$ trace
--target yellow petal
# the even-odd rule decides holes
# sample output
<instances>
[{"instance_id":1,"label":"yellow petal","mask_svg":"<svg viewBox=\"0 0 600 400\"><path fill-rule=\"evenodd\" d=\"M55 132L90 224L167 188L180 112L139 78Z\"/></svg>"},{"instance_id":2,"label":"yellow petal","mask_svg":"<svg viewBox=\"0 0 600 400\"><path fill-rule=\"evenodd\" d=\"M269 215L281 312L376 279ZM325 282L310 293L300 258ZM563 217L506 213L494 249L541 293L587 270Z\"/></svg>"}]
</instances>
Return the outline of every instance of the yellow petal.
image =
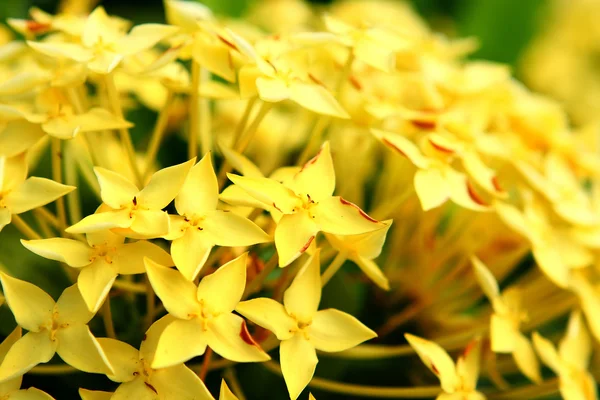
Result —
<instances>
[{"instance_id":1,"label":"yellow petal","mask_svg":"<svg viewBox=\"0 0 600 400\"><path fill-rule=\"evenodd\" d=\"M346 350L356 346L361 343L371 339L377 337L376 333L364 325L356 318L348 314L335 309L320 310L314 315L309 333L311 342L316 349L327 352L336 352Z\"/></svg>"},{"instance_id":2,"label":"yellow petal","mask_svg":"<svg viewBox=\"0 0 600 400\"><path fill-rule=\"evenodd\" d=\"M213 15L210 9L203 4L177 0L167 0L164 2L165 8L166 19L169 24L177 26L189 31L194 31L198 29L198 22L200 21L213 19Z\"/></svg>"},{"instance_id":3,"label":"yellow petal","mask_svg":"<svg viewBox=\"0 0 600 400\"><path fill-rule=\"evenodd\" d=\"M560 341L558 349L559 357L565 362L582 370L587 369L590 360L592 349L592 344L591 339L584 322L580 311L573 311L570 316L566 333L562 340Z\"/></svg>"},{"instance_id":4,"label":"yellow petal","mask_svg":"<svg viewBox=\"0 0 600 400\"><path fill-rule=\"evenodd\" d=\"M236 306L240 301L244 291L246 282L246 276L247 252L222 266L213 273L203 278L198 286L197 293L197 299L202 304L205 311L213 315L217 315L223 313L229 313L234 310Z\"/></svg>"},{"instance_id":5,"label":"yellow petal","mask_svg":"<svg viewBox=\"0 0 600 400\"><path fill-rule=\"evenodd\" d=\"M99 309L109 292L118 274L115 268L105 262L101 259L82 269L77 279L78 286L83 299L87 307L90 311L95 312Z\"/></svg>"},{"instance_id":6,"label":"yellow petal","mask_svg":"<svg viewBox=\"0 0 600 400\"><path fill-rule=\"evenodd\" d=\"M0 345L0 365L1 365L6 355L12 346L20 339L22 334L22 330L20 326L17 326L11 333ZM12 379L7 380L0 383L0 393L4 394L13 392L18 390L21 386L22 380L22 376L19 376Z\"/></svg>"},{"instance_id":7,"label":"yellow petal","mask_svg":"<svg viewBox=\"0 0 600 400\"><path fill-rule=\"evenodd\" d=\"M8 209L4 208L0 208L0 232L7 225L11 223L12 218L11 213Z\"/></svg>"},{"instance_id":8,"label":"yellow petal","mask_svg":"<svg viewBox=\"0 0 600 400\"><path fill-rule=\"evenodd\" d=\"M217 317L210 320L208 329L206 332L206 339L209 347L222 357L237 362L257 362L270 360L269 355L263 351L261 347L255 342L249 334L246 327L245 322L240 316L233 314L222 314Z\"/></svg>"},{"instance_id":9,"label":"yellow petal","mask_svg":"<svg viewBox=\"0 0 600 400\"><path fill-rule=\"evenodd\" d=\"M82 400L109 400L111 399L113 394L112 392L98 391L94 391L81 388L79 390L79 394Z\"/></svg>"},{"instance_id":10,"label":"yellow petal","mask_svg":"<svg viewBox=\"0 0 600 400\"><path fill-rule=\"evenodd\" d=\"M532 336L534 347L542 362L556 373L560 375L561 367L561 360L553 344L547 339L543 337L536 332L534 332Z\"/></svg>"},{"instance_id":11,"label":"yellow petal","mask_svg":"<svg viewBox=\"0 0 600 400\"><path fill-rule=\"evenodd\" d=\"M463 154L462 157L463 164L470 177L480 186L490 194L506 196L506 194L497 186L496 181L497 175L495 171L485 165L478 153L471 151Z\"/></svg>"},{"instance_id":12,"label":"yellow petal","mask_svg":"<svg viewBox=\"0 0 600 400\"><path fill-rule=\"evenodd\" d=\"M275 334L279 340L286 340L292 337L293 331L297 329L297 324L295 320L287 314L284 306L272 299L266 298L257 298L246 301L240 302L237 306L235 310L242 315L256 324L267 329Z\"/></svg>"},{"instance_id":13,"label":"yellow petal","mask_svg":"<svg viewBox=\"0 0 600 400\"><path fill-rule=\"evenodd\" d=\"M33 387L29 387L31 388L21 390L14 392L9 395L8 400L54 400L54 398L46 393L40 390Z\"/></svg>"},{"instance_id":14,"label":"yellow petal","mask_svg":"<svg viewBox=\"0 0 600 400\"><path fill-rule=\"evenodd\" d=\"M358 59L373 67L385 72L392 72L395 66L396 60L396 55L393 49L387 48L383 46L375 40L369 40L369 38L364 38L356 43L353 50L356 57Z\"/></svg>"},{"instance_id":15,"label":"yellow petal","mask_svg":"<svg viewBox=\"0 0 600 400\"><path fill-rule=\"evenodd\" d=\"M450 198L450 189L449 185L439 169L432 168L419 170L415 173L414 180L415 191L420 201L423 210L426 211L436 208L445 203Z\"/></svg>"},{"instance_id":16,"label":"yellow petal","mask_svg":"<svg viewBox=\"0 0 600 400\"><path fill-rule=\"evenodd\" d=\"M184 365L178 365L172 367L159 370L154 372L150 378L150 384L156 389L160 396L166 399L183 399L206 400L213 400L212 396L198 375L190 369Z\"/></svg>"},{"instance_id":17,"label":"yellow petal","mask_svg":"<svg viewBox=\"0 0 600 400\"><path fill-rule=\"evenodd\" d=\"M168 215L166 212L158 210L148 210L143 209L134 211L134 217L128 231L119 231L122 235L132 238L143 239L156 238L161 237L169 233L170 227L170 220Z\"/></svg>"},{"instance_id":18,"label":"yellow petal","mask_svg":"<svg viewBox=\"0 0 600 400\"><path fill-rule=\"evenodd\" d=\"M87 17L81 39L85 46L90 47L94 45L99 41L106 43L113 43L118 34L118 31L115 26L111 24L110 18L103 7L99 6L94 9Z\"/></svg>"},{"instance_id":19,"label":"yellow petal","mask_svg":"<svg viewBox=\"0 0 600 400\"><path fill-rule=\"evenodd\" d=\"M74 324L86 324L90 321L94 314L93 312L88 309L77 285L75 284L65 289L57 301L55 310L58 314L57 321L61 324L69 325Z\"/></svg>"},{"instance_id":20,"label":"yellow petal","mask_svg":"<svg viewBox=\"0 0 600 400\"><path fill-rule=\"evenodd\" d=\"M28 173L27 161L24 152L23 154L10 158L0 157L0 190L4 191L4 192L12 190L16 188L26 180Z\"/></svg>"},{"instance_id":21,"label":"yellow petal","mask_svg":"<svg viewBox=\"0 0 600 400\"><path fill-rule=\"evenodd\" d=\"M115 172L95 166L94 171L99 183L101 191L101 195L103 202L112 208L117 209L122 207L131 205L139 190L133 183L123 176Z\"/></svg>"},{"instance_id":22,"label":"yellow petal","mask_svg":"<svg viewBox=\"0 0 600 400\"><path fill-rule=\"evenodd\" d=\"M29 149L42 139L45 135L38 124L31 123L25 120L9 122L4 129L0 129L0 156L13 157Z\"/></svg>"},{"instance_id":23,"label":"yellow petal","mask_svg":"<svg viewBox=\"0 0 600 400\"><path fill-rule=\"evenodd\" d=\"M290 96L290 89L283 80L277 78L259 77L256 80L256 87L258 91L258 95L261 100L268 102L279 102L288 99Z\"/></svg>"},{"instance_id":24,"label":"yellow petal","mask_svg":"<svg viewBox=\"0 0 600 400\"><path fill-rule=\"evenodd\" d=\"M386 238L387 233L393 221L391 220L382 221L382 226L376 230L362 234L338 236L338 235L325 234L329 242L339 251L346 251L352 253L361 258L372 260L380 255Z\"/></svg>"},{"instance_id":25,"label":"yellow petal","mask_svg":"<svg viewBox=\"0 0 600 400\"><path fill-rule=\"evenodd\" d=\"M53 299L44 291L31 283L14 278L4 273L0 273L0 280L2 284L4 296L18 324L27 330L35 332L39 331L41 326L49 323L52 319L52 315L55 303Z\"/></svg>"},{"instance_id":26,"label":"yellow petal","mask_svg":"<svg viewBox=\"0 0 600 400\"><path fill-rule=\"evenodd\" d=\"M536 262L544 274L555 284L560 287L565 288L569 285L570 275L569 269L565 264L562 259L560 252L549 243L542 241L536 241L533 243L532 252Z\"/></svg>"},{"instance_id":27,"label":"yellow petal","mask_svg":"<svg viewBox=\"0 0 600 400\"><path fill-rule=\"evenodd\" d=\"M31 210L49 203L64 195L73 191L76 187L64 185L45 178L31 177L24 182L9 193L5 195L4 200L6 207L10 209L13 214L19 214Z\"/></svg>"},{"instance_id":28,"label":"yellow petal","mask_svg":"<svg viewBox=\"0 0 600 400\"><path fill-rule=\"evenodd\" d=\"M40 240L21 240L22 245L34 253L46 258L58 261L63 262L72 267L83 267L90 264L91 249L86 244L76 240L59 238L52 238Z\"/></svg>"},{"instance_id":29,"label":"yellow petal","mask_svg":"<svg viewBox=\"0 0 600 400\"><path fill-rule=\"evenodd\" d=\"M110 338L98 338L97 341L100 345L103 351L113 368L114 373L109 375L108 378L115 382L126 382L134 379L135 375L134 374L139 367L139 363L140 355L138 350L132 346L124 342Z\"/></svg>"},{"instance_id":30,"label":"yellow petal","mask_svg":"<svg viewBox=\"0 0 600 400\"><path fill-rule=\"evenodd\" d=\"M57 42L38 42L28 41L27 44L34 50L42 54L55 58L67 58L79 62L86 62L93 58L93 53L87 49L78 44Z\"/></svg>"},{"instance_id":31,"label":"yellow petal","mask_svg":"<svg viewBox=\"0 0 600 400\"><path fill-rule=\"evenodd\" d=\"M217 208L219 190L217 179L212 165L210 153L203 157L196 165L191 168L187 177L179 193L175 199L175 205L178 213L183 216L191 217L196 214L204 214Z\"/></svg>"},{"instance_id":32,"label":"yellow petal","mask_svg":"<svg viewBox=\"0 0 600 400\"><path fill-rule=\"evenodd\" d=\"M518 323L510 316L503 316L496 314L491 315L490 327L491 345L492 351L500 353L510 353L514 351L517 339L520 335L518 328Z\"/></svg>"},{"instance_id":33,"label":"yellow petal","mask_svg":"<svg viewBox=\"0 0 600 400\"><path fill-rule=\"evenodd\" d=\"M207 70L216 75L230 82L235 82L236 78L236 72L231 53L233 49L221 42L214 42L212 38L197 37L194 43L194 49L192 55L195 61Z\"/></svg>"},{"instance_id":34,"label":"yellow petal","mask_svg":"<svg viewBox=\"0 0 600 400\"><path fill-rule=\"evenodd\" d=\"M587 280L578 278L574 282L574 290L577 294L580 300L582 310L585 314L588 325L592 333L596 339L600 338L600 321L595 316L600 310L600 298L595 291L594 288Z\"/></svg>"},{"instance_id":35,"label":"yellow petal","mask_svg":"<svg viewBox=\"0 0 600 400\"><path fill-rule=\"evenodd\" d=\"M219 400L238 400L238 399L229 388L226 383L224 379L222 379L220 389Z\"/></svg>"},{"instance_id":36,"label":"yellow petal","mask_svg":"<svg viewBox=\"0 0 600 400\"><path fill-rule=\"evenodd\" d=\"M149 259L145 259L145 263L148 277L156 294L161 300L169 313L178 318L187 319L194 315L200 315L200 308L196 296L196 286L191 282L184 278L179 271L162 266Z\"/></svg>"},{"instance_id":37,"label":"yellow petal","mask_svg":"<svg viewBox=\"0 0 600 400\"><path fill-rule=\"evenodd\" d=\"M137 25L123 38L118 41L115 47L116 52L123 55L133 55L150 48L162 40L176 33L179 29L176 27L162 24L150 23Z\"/></svg>"},{"instance_id":38,"label":"yellow petal","mask_svg":"<svg viewBox=\"0 0 600 400\"><path fill-rule=\"evenodd\" d=\"M306 194L310 195L310 200L317 202L328 198L332 196L335 188L335 172L331 155L329 142L325 142L318 154L306 163L298 173L294 176L292 184L297 193Z\"/></svg>"},{"instance_id":39,"label":"yellow petal","mask_svg":"<svg viewBox=\"0 0 600 400\"><path fill-rule=\"evenodd\" d=\"M94 58L87 63L87 67L92 71L98 74L102 75L106 75L112 72L119 64L122 60L123 56L112 51L104 50L95 54Z\"/></svg>"},{"instance_id":40,"label":"yellow petal","mask_svg":"<svg viewBox=\"0 0 600 400\"><path fill-rule=\"evenodd\" d=\"M386 225L372 218L356 205L338 196L334 196L324 200L313 206L311 212L314 217L313 220L317 225L321 231L338 235L347 235L360 234L377 230Z\"/></svg>"},{"instance_id":41,"label":"yellow petal","mask_svg":"<svg viewBox=\"0 0 600 400\"><path fill-rule=\"evenodd\" d=\"M118 247L116 255L113 259L113 267L117 270L119 274L139 274L145 272L144 257L147 257L160 265L169 267L174 265L172 258L168 253L156 244L143 240L132 243L127 243Z\"/></svg>"},{"instance_id":42,"label":"yellow petal","mask_svg":"<svg viewBox=\"0 0 600 400\"><path fill-rule=\"evenodd\" d=\"M284 213L292 213L295 208L301 206L301 200L289 189L277 181L267 178L254 178L241 176L232 174L228 174L229 179L238 186L245 190L251 196L269 206L272 206Z\"/></svg>"},{"instance_id":43,"label":"yellow petal","mask_svg":"<svg viewBox=\"0 0 600 400\"><path fill-rule=\"evenodd\" d=\"M384 144L399 154L407 158L416 166L420 169L425 169L429 167L430 163L429 159L425 157L416 145L404 136L395 133L372 129L371 132Z\"/></svg>"},{"instance_id":44,"label":"yellow petal","mask_svg":"<svg viewBox=\"0 0 600 400\"><path fill-rule=\"evenodd\" d=\"M252 177L264 177L260 169L251 161L246 157L230 148L222 144L219 146L225 158L232 166L236 170L240 172L243 176Z\"/></svg>"},{"instance_id":45,"label":"yellow petal","mask_svg":"<svg viewBox=\"0 0 600 400\"><path fill-rule=\"evenodd\" d=\"M201 270L209 256L213 243L207 240L207 235L193 228L188 228L183 236L172 241L171 246L171 253L176 266L183 276L189 281L193 281ZM194 248L194 252L189 250Z\"/></svg>"},{"instance_id":46,"label":"yellow petal","mask_svg":"<svg viewBox=\"0 0 600 400\"><path fill-rule=\"evenodd\" d=\"M178 319L171 322L164 330L160 336L152 362L152 368L157 369L170 367L179 364L183 363L194 357L204 354L207 344L207 335L199 320L195 319L189 320L180 320Z\"/></svg>"},{"instance_id":47,"label":"yellow petal","mask_svg":"<svg viewBox=\"0 0 600 400\"><path fill-rule=\"evenodd\" d=\"M150 181L146 187L139 192L137 200L140 205L155 210L160 210L166 207L178 194L185 181L189 171L195 163L195 158L184 163L162 169L154 173Z\"/></svg>"},{"instance_id":48,"label":"yellow petal","mask_svg":"<svg viewBox=\"0 0 600 400\"><path fill-rule=\"evenodd\" d=\"M210 238L211 242L219 246L229 246L233 247L242 246L250 246L259 243L271 242L271 238L260 228L253 222L245 218L230 212L226 212L219 210L215 210L207 215L200 224L204 230L203 232Z\"/></svg>"},{"instance_id":49,"label":"yellow petal","mask_svg":"<svg viewBox=\"0 0 600 400\"><path fill-rule=\"evenodd\" d=\"M158 398L155 390L153 390L147 386L146 381L140 377L129 382L122 383L115 391L110 400L129 400L133 399L140 400L155 400Z\"/></svg>"},{"instance_id":50,"label":"yellow petal","mask_svg":"<svg viewBox=\"0 0 600 400\"><path fill-rule=\"evenodd\" d=\"M463 173L460 173L452 169L448 168L444 172L448 188L450 192L449 195L451 200L455 203L467 209L475 211L488 211L491 209L478 194L471 183Z\"/></svg>"},{"instance_id":51,"label":"yellow petal","mask_svg":"<svg viewBox=\"0 0 600 400\"><path fill-rule=\"evenodd\" d=\"M423 362L439 379L443 390L450 393L454 392L459 383L454 363L450 357L444 349L435 343L410 334L405 334L405 336L411 346L417 353Z\"/></svg>"},{"instance_id":52,"label":"yellow petal","mask_svg":"<svg viewBox=\"0 0 600 400\"><path fill-rule=\"evenodd\" d=\"M346 111L339 103L331 92L324 87L318 84L295 82L291 82L289 89L289 98L305 108L319 114L331 116L344 119L349 119L350 115ZM257 79L257 87L259 81L261 78ZM260 93L260 86L259 88L259 95Z\"/></svg>"},{"instance_id":53,"label":"yellow petal","mask_svg":"<svg viewBox=\"0 0 600 400\"><path fill-rule=\"evenodd\" d=\"M529 229L526 221L524 217L522 212L515 207L506 203L500 202L494 202L494 208L497 214L502 221L512 229L523 236L528 237L529 233Z\"/></svg>"},{"instance_id":54,"label":"yellow petal","mask_svg":"<svg viewBox=\"0 0 600 400\"><path fill-rule=\"evenodd\" d=\"M476 256L472 256L471 259L475 274L475 276L480 286L487 297L492 303L499 297L500 293L499 289L498 284L494 276L489 270Z\"/></svg>"},{"instance_id":55,"label":"yellow petal","mask_svg":"<svg viewBox=\"0 0 600 400\"><path fill-rule=\"evenodd\" d=\"M477 339L470 342L458 359L456 365L456 371L462 382L465 391L472 391L476 388L479 375L481 359L481 339Z\"/></svg>"},{"instance_id":56,"label":"yellow petal","mask_svg":"<svg viewBox=\"0 0 600 400\"><path fill-rule=\"evenodd\" d=\"M14 343L6 355L0 367L0 381L4 381L10 379L20 376L32 369L36 365L50 361L55 354L56 346L56 341L52 341L48 331L40 332L29 332L20 339Z\"/></svg>"},{"instance_id":57,"label":"yellow petal","mask_svg":"<svg viewBox=\"0 0 600 400\"><path fill-rule=\"evenodd\" d=\"M251 196L249 196L247 192L239 186L235 185L230 185L221 192L219 199L224 202L231 205L238 206L256 208L265 209L269 210L274 208L258 200Z\"/></svg>"},{"instance_id":58,"label":"yellow petal","mask_svg":"<svg viewBox=\"0 0 600 400\"><path fill-rule=\"evenodd\" d=\"M104 352L87 325L74 324L65 328L59 329L56 333L58 344L56 351L63 361L79 370L90 373L113 374L112 367Z\"/></svg>"},{"instance_id":59,"label":"yellow petal","mask_svg":"<svg viewBox=\"0 0 600 400\"><path fill-rule=\"evenodd\" d=\"M134 220L130 216L130 211L126 209L122 210L102 212L90 215L86 217L77 223L67 228L65 231L69 233L84 233L101 231L116 228L129 228Z\"/></svg>"},{"instance_id":60,"label":"yellow petal","mask_svg":"<svg viewBox=\"0 0 600 400\"><path fill-rule=\"evenodd\" d=\"M376 285L385 290L390 290L389 282L388 278L384 274L375 262L364 257L352 257L351 259L355 262L367 277L376 284Z\"/></svg>"},{"instance_id":61,"label":"yellow petal","mask_svg":"<svg viewBox=\"0 0 600 400\"><path fill-rule=\"evenodd\" d=\"M150 363L152 362L161 337L165 329L173 322L177 320L176 318L169 314L167 314L158 320L154 322L146 332L144 337L140 346L140 357Z\"/></svg>"},{"instance_id":62,"label":"yellow petal","mask_svg":"<svg viewBox=\"0 0 600 400\"><path fill-rule=\"evenodd\" d=\"M279 258L279 266L284 267L290 264L306 251L314 240L318 230L317 226L306 211L301 211L294 214L283 215L277 225L274 238L277 251Z\"/></svg>"},{"instance_id":63,"label":"yellow petal","mask_svg":"<svg viewBox=\"0 0 600 400\"><path fill-rule=\"evenodd\" d=\"M294 317L300 322L309 323L313 318L318 309L321 297L320 257L320 252L317 250L306 262L299 271L288 289L284 293L283 303L288 314Z\"/></svg>"},{"instance_id":64,"label":"yellow petal","mask_svg":"<svg viewBox=\"0 0 600 400\"><path fill-rule=\"evenodd\" d=\"M513 353L513 357L518 367L525 376L535 383L541 382L540 368L538 360L532 345L528 338L523 335L519 335L515 346L515 350Z\"/></svg>"},{"instance_id":65,"label":"yellow petal","mask_svg":"<svg viewBox=\"0 0 600 400\"><path fill-rule=\"evenodd\" d=\"M291 400L296 400L313 377L318 360L315 349L311 343L302 334L296 334L290 339L282 341L280 347L280 357L281 367L284 378Z\"/></svg>"}]
</instances>

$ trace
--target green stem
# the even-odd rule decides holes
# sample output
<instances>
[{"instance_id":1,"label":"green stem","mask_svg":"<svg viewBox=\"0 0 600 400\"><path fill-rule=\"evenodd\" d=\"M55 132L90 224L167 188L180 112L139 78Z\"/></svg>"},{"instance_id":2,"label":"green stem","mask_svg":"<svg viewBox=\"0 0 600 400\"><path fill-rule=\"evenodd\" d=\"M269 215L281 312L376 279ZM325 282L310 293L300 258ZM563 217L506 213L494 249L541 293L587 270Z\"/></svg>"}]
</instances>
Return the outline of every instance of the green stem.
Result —
<instances>
[{"instance_id":1,"label":"green stem","mask_svg":"<svg viewBox=\"0 0 600 400\"><path fill-rule=\"evenodd\" d=\"M12 215L12 223L27 239L32 240L38 240L43 238L38 234L33 228L18 215Z\"/></svg>"},{"instance_id":2,"label":"green stem","mask_svg":"<svg viewBox=\"0 0 600 400\"><path fill-rule=\"evenodd\" d=\"M248 122L251 112L256 101L258 97L254 97L247 100L247 103L243 114L235 129L232 140L230 145L233 149L238 142Z\"/></svg>"},{"instance_id":3,"label":"green stem","mask_svg":"<svg viewBox=\"0 0 600 400\"><path fill-rule=\"evenodd\" d=\"M346 396L353 396L383 398L431 398L437 396L443 390L438 386L412 387L390 387L368 386L338 382L317 377L313 377L309 384L309 387L335 393L342 394ZM281 367L275 361L267 361L260 364L270 371L282 376Z\"/></svg>"},{"instance_id":4,"label":"green stem","mask_svg":"<svg viewBox=\"0 0 600 400\"><path fill-rule=\"evenodd\" d=\"M141 187L143 184L142 177L137 164L135 150L128 129L122 127L119 131L120 138L128 159L130 165L136 180L137 185ZM116 116L124 120L124 116L118 92L114 80L112 72L105 77L106 88L109 102Z\"/></svg>"},{"instance_id":5,"label":"green stem","mask_svg":"<svg viewBox=\"0 0 600 400\"><path fill-rule=\"evenodd\" d=\"M335 274L342 266L347 259L347 256L345 252L339 252L334 259L323 273L321 276L321 286L324 287Z\"/></svg>"},{"instance_id":6,"label":"green stem","mask_svg":"<svg viewBox=\"0 0 600 400\"><path fill-rule=\"evenodd\" d=\"M105 302L103 306L102 315L103 320L107 336L110 338L116 339L116 332L114 326L111 307L110 302L110 296L107 296Z\"/></svg>"},{"instance_id":7,"label":"green stem","mask_svg":"<svg viewBox=\"0 0 600 400\"><path fill-rule=\"evenodd\" d=\"M51 140L52 166L52 178L55 182L59 183L63 183L62 176L62 165L61 140L53 137ZM56 201L57 212L57 216L59 223L59 229L62 236L66 227L66 217L65 202L63 197L59 197Z\"/></svg>"},{"instance_id":8,"label":"green stem","mask_svg":"<svg viewBox=\"0 0 600 400\"><path fill-rule=\"evenodd\" d=\"M198 140L200 133L200 95L201 67L196 61L192 59L191 73L192 77L190 98L189 121L188 155L188 159L191 159L197 156L198 144Z\"/></svg>"},{"instance_id":9,"label":"green stem","mask_svg":"<svg viewBox=\"0 0 600 400\"><path fill-rule=\"evenodd\" d=\"M168 125L169 115L174 96L173 92L169 89L166 101L157 118L155 124L146 155L145 166L145 170L143 176L144 180L148 178L152 171L152 165L155 160L167 126Z\"/></svg>"}]
</instances>

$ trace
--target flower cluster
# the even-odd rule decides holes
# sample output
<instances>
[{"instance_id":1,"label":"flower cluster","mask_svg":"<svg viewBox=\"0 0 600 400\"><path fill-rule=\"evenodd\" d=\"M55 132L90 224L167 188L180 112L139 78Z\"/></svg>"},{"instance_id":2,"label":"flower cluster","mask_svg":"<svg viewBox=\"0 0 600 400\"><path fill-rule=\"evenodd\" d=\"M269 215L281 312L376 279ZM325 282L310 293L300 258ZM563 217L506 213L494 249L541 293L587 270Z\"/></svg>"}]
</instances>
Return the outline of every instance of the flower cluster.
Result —
<instances>
[{"instance_id":1,"label":"flower cluster","mask_svg":"<svg viewBox=\"0 0 600 400\"><path fill-rule=\"evenodd\" d=\"M3 296L18 325L0 346L0 398L52 399L37 388L19 389L24 374L79 371L104 375L115 384L111 393L80 388L81 399L214 399L204 382L208 372L225 368L219 399L245 398L234 372L235 363L255 363L283 376L290 399L313 397L305 388L376 397L436 396L440 399L531 398L556 391L568 400L596 400L595 380L589 369L593 340L600 340L600 258L600 159L584 133L573 132L562 107L516 82L505 65L465 59L474 46L472 39L451 39L432 32L408 7L391 2L346 1L317 12L298 0L272 0L257 4L244 20L221 20L197 2L164 0L167 24L132 24L97 7L84 16L69 11L54 16L32 8L29 20L9 20L10 26L27 40L6 40L0 50L0 230L19 229L25 249L61 265L71 282L56 301L39 286L21 279L24 266L14 259L0 273ZM378 387L334 382L314 376L320 357L374 360L417 355L440 381L440 387ZM368 287L384 321L371 317L374 331L349 313L336 308L320 309L321 297L332 279ZM133 329L139 337L126 340L113 321L114 301L124 302L145 316ZM139 108L156 111L155 127L136 136L132 110ZM52 179L29 176L49 153ZM511 388L505 378L520 375L532 382ZM537 331L563 335L557 348ZM171 140L185 144L187 155L166 144ZM558 377L544 379L541 362ZM448 353L465 347L455 363ZM362 343L377 337L390 345ZM63 363L47 365L57 353ZM414 384L432 378L426 371Z\"/></svg>"}]
</instances>

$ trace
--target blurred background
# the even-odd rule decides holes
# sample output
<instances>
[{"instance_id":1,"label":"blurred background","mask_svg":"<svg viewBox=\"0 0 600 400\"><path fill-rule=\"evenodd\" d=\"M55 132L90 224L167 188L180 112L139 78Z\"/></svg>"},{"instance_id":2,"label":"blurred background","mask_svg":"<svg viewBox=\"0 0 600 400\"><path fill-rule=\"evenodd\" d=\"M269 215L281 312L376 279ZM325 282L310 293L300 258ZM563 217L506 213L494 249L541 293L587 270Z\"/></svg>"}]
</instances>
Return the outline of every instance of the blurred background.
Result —
<instances>
[{"instance_id":1,"label":"blurred background","mask_svg":"<svg viewBox=\"0 0 600 400\"><path fill-rule=\"evenodd\" d=\"M563 103L574 125L583 129L595 125L600 105L600 24L600 0L484 0L413 0L408 2L437 31L453 37L476 37L480 47L470 57L505 63L511 67L515 76L533 89L548 94ZM324 357L319 364L318 376L349 382L402 386L409 385L403 359L351 362ZM7 264L12 260L22 260L23 267L19 276L40 286L56 298L65 285L64 278L54 265L28 252L19 245L16 232L6 230L0 241L0 262ZM350 286L334 279L324 294L322 307L335 307L353 314L368 325L379 325L386 313L377 312L377 298L362 285ZM76 399L78 387L83 386L90 389L113 390L113 386L105 377L80 374L56 376L25 376L24 387L33 385L54 395L58 399ZM242 365L235 369L249 399L287 398L283 380L262 368ZM165 21L162 0L105 0L99 2L109 13L123 17L136 23ZM35 6L53 14L59 7L59 0L0 0L0 22L10 18L26 18L30 7ZM204 3L223 16L239 17L246 15L259 0L205 0ZM136 344L135 330L137 326L136 316L126 309L116 315L119 330L126 332L128 323L133 327L131 338L121 338ZM5 335L15 326L9 311L3 306L0 310L0 334ZM151 125L155 116L142 113L135 118L136 127L145 125L143 120L148 118ZM219 373L209 374L208 384L214 392L220 379ZM344 397L313 391L318 400L339 399ZM326 0L314 0L310 3L317 9L331 3ZM385 343L401 340L391 335Z\"/></svg>"}]
</instances>

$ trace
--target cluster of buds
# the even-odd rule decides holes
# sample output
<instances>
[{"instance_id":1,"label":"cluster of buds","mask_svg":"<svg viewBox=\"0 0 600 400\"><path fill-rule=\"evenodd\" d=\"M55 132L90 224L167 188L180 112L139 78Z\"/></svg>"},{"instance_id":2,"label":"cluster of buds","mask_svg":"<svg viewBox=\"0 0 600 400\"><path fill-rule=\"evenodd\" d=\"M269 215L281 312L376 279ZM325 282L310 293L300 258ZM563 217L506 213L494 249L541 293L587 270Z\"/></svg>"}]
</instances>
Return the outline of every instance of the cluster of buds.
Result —
<instances>
[{"instance_id":1,"label":"cluster of buds","mask_svg":"<svg viewBox=\"0 0 600 400\"><path fill-rule=\"evenodd\" d=\"M346 1L317 12L298 0L271 0L258 4L243 20L220 20L200 3L164 0L167 24L132 25L98 7L84 15L65 12L54 16L32 8L29 20L9 20L10 26L25 37L25 41L7 40L0 48L0 231L8 242L14 225L26 250L59 263L71 281L56 301L43 289L23 279L26 268L18 259L5 259L0 274L3 296L18 325L0 346L0 398L51 399L50 395L34 388L20 389L23 374L81 372L106 375L114 391L78 390L82 399L214 399L205 382L208 374L224 369L219 399L245 398L234 371L236 363L254 363L282 376L291 399L313 398L306 388L352 396L455 399L532 398L557 392L569 400L596 400L596 386L590 367L593 340L600 340L600 184L600 157L589 143L594 132L573 132L560 105L523 87L504 65L465 59L476 46L472 39L450 39L433 32L406 6L390 2ZM440 381L440 386L384 387L336 382L314 376L320 356L356 361L406 357L416 354ZM370 328L349 313L333 308L319 309L322 295L332 279L369 288L384 324ZM134 323L135 347L112 319L117 300L144 316ZM48 155L52 179L28 176ZM157 113L153 129L132 114L136 108ZM537 332L550 329L565 331L558 347ZM505 377L525 376L532 383L511 387ZM541 362L558 376L543 380ZM407 376L416 383L432 378L424 369L422 377ZM447 352L465 348L455 363ZM363 344L376 337L391 344ZM64 363L47 364L57 353ZM98 208L83 215L89 203ZM278 362L270 359L279 346ZM486 375L478 390L480 370Z\"/></svg>"}]
</instances>

